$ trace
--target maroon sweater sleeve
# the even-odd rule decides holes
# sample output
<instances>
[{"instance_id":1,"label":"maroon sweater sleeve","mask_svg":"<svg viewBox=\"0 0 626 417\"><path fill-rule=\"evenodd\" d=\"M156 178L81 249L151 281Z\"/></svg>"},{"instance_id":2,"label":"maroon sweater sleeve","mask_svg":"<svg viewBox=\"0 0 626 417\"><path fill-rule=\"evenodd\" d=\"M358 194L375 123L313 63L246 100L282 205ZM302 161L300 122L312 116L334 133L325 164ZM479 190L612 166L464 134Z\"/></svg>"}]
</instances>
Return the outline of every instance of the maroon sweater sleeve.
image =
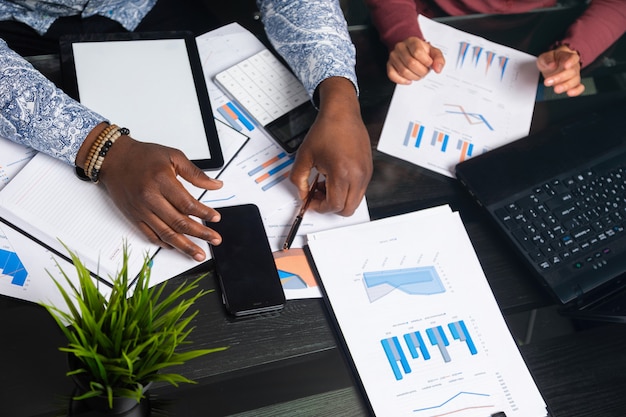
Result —
<instances>
[{"instance_id":1,"label":"maroon sweater sleeve","mask_svg":"<svg viewBox=\"0 0 626 417\"><path fill-rule=\"evenodd\" d=\"M583 14L571 25L562 43L568 45L571 49L576 50L580 54L582 66L586 66L591 63L601 54L623 35L626 29L626 0L592 0L590 4Z\"/></svg>"},{"instance_id":2,"label":"maroon sweater sleeve","mask_svg":"<svg viewBox=\"0 0 626 417\"><path fill-rule=\"evenodd\" d=\"M377 28L380 38L390 51L393 49L395 44L408 38L415 36L423 39L417 20L419 13L424 14L423 10L418 11L418 6L414 0L366 0L374 26Z\"/></svg>"}]
</instances>

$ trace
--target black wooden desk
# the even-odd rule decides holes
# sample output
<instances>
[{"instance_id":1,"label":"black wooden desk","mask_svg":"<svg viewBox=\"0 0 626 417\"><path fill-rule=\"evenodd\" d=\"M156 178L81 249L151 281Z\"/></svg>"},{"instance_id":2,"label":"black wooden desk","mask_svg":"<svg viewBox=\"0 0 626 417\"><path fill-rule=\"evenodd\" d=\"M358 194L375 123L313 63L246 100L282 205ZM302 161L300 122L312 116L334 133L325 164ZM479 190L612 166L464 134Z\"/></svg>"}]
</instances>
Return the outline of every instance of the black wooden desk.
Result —
<instances>
[{"instance_id":1,"label":"black wooden desk","mask_svg":"<svg viewBox=\"0 0 626 417\"><path fill-rule=\"evenodd\" d=\"M318 299L289 301L281 313L236 321L225 315L218 292L203 297L191 339L197 348L229 346L228 350L197 359L177 370L199 383L175 388L158 384L152 391L151 402L154 416L367 416L367 409L336 339L322 301ZM461 214L497 300L505 316L554 303L530 276L457 183L451 179L374 151L375 172L367 196L372 218L378 218L442 204L449 204ZM626 382L626 328L614 324L583 328L573 333L521 346L522 353L555 417L626 415L626 401L622 392ZM65 356L56 348L64 344L64 339L46 312L39 306L0 296L0 416L66 416L73 386L66 373ZM363 114L375 149L393 89L384 72L384 53L370 30L353 32L359 55L359 70ZM567 116L594 106L625 99L623 90L574 99L537 103L533 123L534 130ZM173 287L182 280L211 269L210 261L184 277L173 278L166 284ZM55 75L54 60L37 63ZM203 282L204 288L218 288L211 274Z\"/></svg>"}]
</instances>

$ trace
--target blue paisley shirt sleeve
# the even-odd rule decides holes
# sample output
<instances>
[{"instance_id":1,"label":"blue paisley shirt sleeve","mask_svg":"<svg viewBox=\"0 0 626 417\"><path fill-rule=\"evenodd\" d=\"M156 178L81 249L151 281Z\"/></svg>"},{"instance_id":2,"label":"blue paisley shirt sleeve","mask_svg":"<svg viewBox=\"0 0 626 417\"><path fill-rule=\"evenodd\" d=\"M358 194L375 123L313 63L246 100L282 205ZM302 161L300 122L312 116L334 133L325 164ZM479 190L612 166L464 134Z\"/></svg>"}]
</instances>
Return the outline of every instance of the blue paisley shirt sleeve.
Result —
<instances>
[{"instance_id":1,"label":"blue paisley shirt sleeve","mask_svg":"<svg viewBox=\"0 0 626 417\"><path fill-rule=\"evenodd\" d=\"M349 79L358 91L358 85L355 71L356 57L355 48L350 38L343 13L337 0L257 0L267 35L271 43L281 56L285 59L302 82L311 97L320 83L329 77L338 76Z\"/></svg>"},{"instance_id":2,"label":"blue paisley shirt sleeve","mask_svg":"<svg viewBox=\"0 0 626 417\"><path fill-rule=\"evenodd\" d=\"M91 130L98 124L106 119L82 105L68 96L47 79L29 63L9 48L4 41L0 39L0 136L36 149L73 165L80 146Z\"/></svg>"},{"instance_id":3,"label":"blue paisley shirt sleeve","mask_svg":"<svg viewBox=\"0 0 626 417\"><path fill-rule=\"evenodd\" d=\"M132 31L138 26L141 21L154 6L158 0L102 0L98 1L89 1L86 6L82 14L83 18L97 14L107 17L120 23L127 30Z\"/></svg>"},{"instance_id":4,"label":"blue paisley shirt sleeve","mask_svg":"<svg viewBox=\"0 0 626 417\"><path fill-rule=\"evenodd\" d=\"M58 17L80 15L84 18L96 15L105 16L120 23L126 30L133 31L152 8L158 0L58 0L44 1L22 0L0 0L0 21L14 20L24 23L31 27L41 35L45 34Z\"/></svg>"}]
</instances>

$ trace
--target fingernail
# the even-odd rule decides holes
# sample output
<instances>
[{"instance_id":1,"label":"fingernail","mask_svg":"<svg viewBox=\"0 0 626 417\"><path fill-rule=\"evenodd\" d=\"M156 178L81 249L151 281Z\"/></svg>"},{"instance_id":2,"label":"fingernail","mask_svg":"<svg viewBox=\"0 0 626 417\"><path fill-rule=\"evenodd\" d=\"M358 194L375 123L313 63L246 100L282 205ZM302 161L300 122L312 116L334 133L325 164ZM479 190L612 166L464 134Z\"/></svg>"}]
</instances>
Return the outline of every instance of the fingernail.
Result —
<instances>
[{"instance_id":1,"label":"fingernail","mask_svg":"<svg viewBox=\"0 0 626 417\"><path fill-rule=\"evenodd\" d=\"M197 253L193 256L194 260L195 260L199 262L204 261L205 257L205 255L201 253Z\"/></svg>"}]
</instances>

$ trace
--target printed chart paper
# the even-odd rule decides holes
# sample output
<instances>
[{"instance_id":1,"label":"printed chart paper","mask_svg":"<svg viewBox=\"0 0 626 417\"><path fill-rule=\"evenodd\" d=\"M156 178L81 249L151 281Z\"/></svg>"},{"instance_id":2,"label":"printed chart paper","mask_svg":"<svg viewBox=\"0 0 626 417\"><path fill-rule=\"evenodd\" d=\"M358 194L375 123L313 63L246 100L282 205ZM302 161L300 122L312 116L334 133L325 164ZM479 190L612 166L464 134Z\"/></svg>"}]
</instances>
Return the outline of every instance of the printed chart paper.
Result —
<instances>
[{"instance_id":1,"label":"printed chart paper","mask_svg":"<svg viewBox=\"0 0 626 417\"><path fill-rule=\"evenodd\" d=\"M443 71L439 75L432 71L423 79L408 85L397 85L391 102L378 145L380 151L450 177L454 177L454 168L457 163L523 137L529 133L539 76L534 56L489 41L419 16L419 23L426 39L434 46L442 50L446 61Z\"/></svg>"},{"instance_id":2,"label":"printed chart paper","mask_svg":"<svg viewBox=\"0 0 626 417\"><path fill-rule=\"evenodd\" d=\"M36 153L34 149L12 142L7 139L0 137L0 191L17 174Z\"/></svg>"},{"instance_id":3,"label":"printed chart paper","mask_svg":"<svg viewBox=\"0 0 626 417\"><path fill-rule=\"evenodd\" d=\"M360 225L310 234L308 244L330 305L375 415L379 417L431 417L435 416L484 417L503 411L507 417L538 417L547 415L546 407L500 312L459 216L447 208L417 212Z\"/></svg>"}]
</instances>

